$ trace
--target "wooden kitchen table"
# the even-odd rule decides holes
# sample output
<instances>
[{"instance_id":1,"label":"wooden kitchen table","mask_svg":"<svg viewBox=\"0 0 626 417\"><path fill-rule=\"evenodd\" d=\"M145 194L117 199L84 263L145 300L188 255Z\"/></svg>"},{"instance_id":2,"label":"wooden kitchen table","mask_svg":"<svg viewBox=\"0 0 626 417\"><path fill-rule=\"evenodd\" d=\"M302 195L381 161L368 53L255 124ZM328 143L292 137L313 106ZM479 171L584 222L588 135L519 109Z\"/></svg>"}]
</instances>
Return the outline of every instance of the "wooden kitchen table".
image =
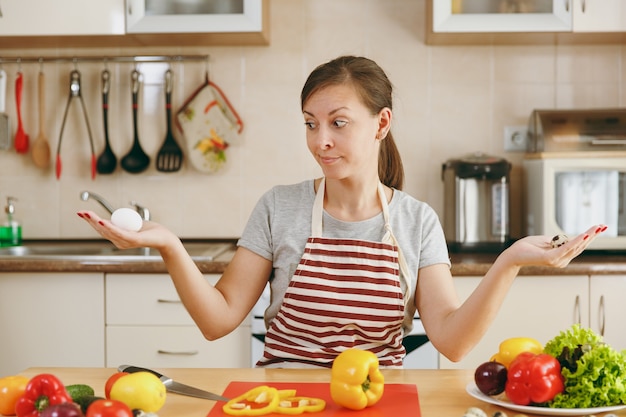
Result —
<instances>
[{"instance_id":1,"label":"wooden kitchen table","mask_svg":"<svg viewBox=\"0 0 626 417\"><path fill-rule=\"evenodd\" d=\"M416 384L422 417L462 417L469 407L480 407L491 417L495 411L506 411L509 416L515 416L516 412L500 408L477 400L466 393L466 385L473 380L473 370L383 370L386 383L407 384ZM241 369L218 368L168 369L154 369L177 381L216 393L221 394L231 381L246 381L266 383L270 385L274 382L310 382L327 383L330 379L330 370L272 369L249 368ZM65 385L76 384L88 384L94 388L96 395L103 396L105 381L117 370L112 368L55 368L37 367L25 370L20 374L30 377L40 373L50 373L56 375ZM168 393L165 405L158 413L159 417L205 417L216 402ZM615 413L620 416L626 416L626 411Z\"/></svg>"}]
</instances>

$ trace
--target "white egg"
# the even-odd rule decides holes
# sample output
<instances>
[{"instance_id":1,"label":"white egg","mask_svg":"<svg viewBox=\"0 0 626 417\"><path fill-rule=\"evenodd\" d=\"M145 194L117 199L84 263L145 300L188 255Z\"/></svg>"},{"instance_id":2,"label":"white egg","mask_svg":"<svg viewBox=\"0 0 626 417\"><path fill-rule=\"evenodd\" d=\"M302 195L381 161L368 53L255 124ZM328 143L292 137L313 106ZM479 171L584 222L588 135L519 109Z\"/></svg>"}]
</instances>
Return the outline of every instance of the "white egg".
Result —
<instances>
[{"instance_id":1,"label":"white egg","mask_svg":"<svg viewBox=\"0 0 626 417\"><path fill-rule=\"evenodd\" d=\"M119 208L113 212L111 218L111 222L115 225L123 229L130 231L138 231L142 228L143 220L139 214L135 210L128 208Z\"/></svg>"}]
</instances>

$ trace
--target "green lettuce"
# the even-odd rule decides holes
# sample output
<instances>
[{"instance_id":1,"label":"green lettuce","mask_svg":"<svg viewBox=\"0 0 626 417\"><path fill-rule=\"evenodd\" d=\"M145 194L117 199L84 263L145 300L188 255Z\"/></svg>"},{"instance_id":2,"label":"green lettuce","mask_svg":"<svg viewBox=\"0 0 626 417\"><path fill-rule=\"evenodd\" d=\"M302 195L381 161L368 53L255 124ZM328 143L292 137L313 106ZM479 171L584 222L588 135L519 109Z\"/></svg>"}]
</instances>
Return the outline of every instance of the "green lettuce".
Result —
<instances>
[{"instance_id":1,"label":"green lettuce","mask_svg":"<svg viewBox=\"0 0 626 417\"><path fill-rule=\"evenodd\" d=\"M574 324L569 330L562 332L544 346L544 352L558 358L565 347L573 351L577 346L582 346L584 354L576 361L576 370L571 370L566 367L562 367L565 388L563 393L557 395L547 406L554 408L590 408L617 405L626 403L626 352L619 352L603 342L603 338L595 333L590 329Z\"/></svg>"},{"instance_id":2,"label":"green lettuce","mask_svg":"<svg viewBox=\"0 0 626 417\"><path fill-rule=\"evenodd\" d=\"M544 352L558 358L565 346L572 350L579 345L585 346L586 345L594 345L603 342L602 337L589 328L582 327L578 324L574 324L571 328L565 331L561 331L556 337L546 343L544 347Z\"/></svg>"}]
</instances>

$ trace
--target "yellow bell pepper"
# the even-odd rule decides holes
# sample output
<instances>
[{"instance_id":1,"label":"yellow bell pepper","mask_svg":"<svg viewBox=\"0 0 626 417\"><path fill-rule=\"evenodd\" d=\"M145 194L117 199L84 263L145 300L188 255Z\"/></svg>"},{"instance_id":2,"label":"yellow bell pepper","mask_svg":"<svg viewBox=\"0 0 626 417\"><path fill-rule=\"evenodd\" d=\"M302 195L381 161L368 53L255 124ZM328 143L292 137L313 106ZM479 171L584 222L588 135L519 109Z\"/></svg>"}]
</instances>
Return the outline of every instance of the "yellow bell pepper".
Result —
<instances>
[{"instance_id":1,"label":"yellow bell pepper","mask_svg":"<svg viewBox=\"0 0 626 417\"><path fill-rule=\"evenodd\" d=\"M384 377L379 368L379 362L377 357L373 352L353 348L342 352L334 360L331 371L331 380L330 385L331 397L335 403L344 407L354 410L361 410L377 403L382 397L384 390Z\"/></svg>"},{"instance_id":2,"label":"yellow bell pepper","mask_svg":"<svg viewBox=\"0 0 626 417\"><path fill-rule=\"evenodd\" d=\"M17 401L24 393L29 380L29 378L22 376L16 375L14 376L8 376L0 378L0 415L7 416L11 416L16 415L15 408Z\"/></svg>"},{"instance_id":3,"label":"yellow bell pepper","mask_svg":"<svg viewBox=\"0 0 626 417\"><path fill-rule=\"evenodd\" d=\"M511 362L522 352L530 352L534 354L539 354L543 352L543 345L535 339L526 337L516 337L507 339L501 342L499 346L499 351L490 358L490 361L496 361L508 368Z\"/></svg>"}]
</instances>

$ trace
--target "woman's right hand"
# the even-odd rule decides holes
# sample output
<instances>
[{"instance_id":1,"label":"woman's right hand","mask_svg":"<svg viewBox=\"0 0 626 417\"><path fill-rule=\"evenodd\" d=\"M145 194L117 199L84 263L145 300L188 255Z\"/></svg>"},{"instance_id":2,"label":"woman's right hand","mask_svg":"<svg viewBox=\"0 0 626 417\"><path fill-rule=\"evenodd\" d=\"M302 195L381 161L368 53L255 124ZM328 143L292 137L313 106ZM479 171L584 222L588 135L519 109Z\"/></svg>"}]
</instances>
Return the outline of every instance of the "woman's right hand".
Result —
<instances>
[{"instance_id":1,"label":"woman's right hand","mask_svg":"<svg viewBox=\"0 0 626 417\"><path fill-rule=\"evenodd\" d=\"M138 232L130 231L121 228L114 225L110 220L102 218L92 211L80 211L76 214L83 219L104 238L110 241L119 249L126 249L142 247L150 247L159 250L167 248L171 243L179 240L173 233L163 226L152 221L144 221L142 227Z\"/></svg>"}]
</instances>

